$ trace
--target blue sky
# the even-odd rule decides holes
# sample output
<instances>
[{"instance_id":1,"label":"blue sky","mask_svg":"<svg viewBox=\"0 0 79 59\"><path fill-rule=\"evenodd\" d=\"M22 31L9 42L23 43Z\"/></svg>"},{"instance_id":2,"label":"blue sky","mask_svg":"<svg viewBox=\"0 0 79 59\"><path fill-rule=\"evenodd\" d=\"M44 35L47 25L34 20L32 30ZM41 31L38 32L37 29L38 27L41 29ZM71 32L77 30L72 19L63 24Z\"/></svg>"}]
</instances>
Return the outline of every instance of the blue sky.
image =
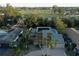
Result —
<instances>
[{"instance_id":1,"label":"blue sky","mask_svg":"<svg viewBox=\"0 0 79 59\"><path fill-rule=\"evenodd\" d=\"M4 6L8 3L9 3L14 6L24 7L22 6L30 7L50 7L54 5L62 6L66 7L64 6L71 7L69 6L74 7L72 6L77 7L79 7L79 0L0 0L0 5Z\"/></svg>"}]
</instances>

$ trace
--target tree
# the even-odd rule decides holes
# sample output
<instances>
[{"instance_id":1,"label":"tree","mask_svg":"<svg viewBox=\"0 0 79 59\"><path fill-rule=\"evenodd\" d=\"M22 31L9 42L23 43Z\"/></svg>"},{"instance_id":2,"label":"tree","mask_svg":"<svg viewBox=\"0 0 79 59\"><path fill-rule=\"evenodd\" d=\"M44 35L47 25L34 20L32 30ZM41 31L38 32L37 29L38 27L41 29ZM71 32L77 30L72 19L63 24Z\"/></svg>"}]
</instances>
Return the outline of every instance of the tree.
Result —
<instances>
[{"instance_id":1,"label":"tree","mask_svg":"<svg viewBox=\"0 0 79 59\"><path fill-rule=\"evenodd\" d=\"M52 48L52 38L51 37L52 33L49 32L47 36L48 40L47 38L47 44L48 48Z\"/></svg>"},{"instance_id":2,"label":"tree","mask_svg":"<svg viewBox=\"0 0 79 59\"><path fill-rule=\"evenodd\" d=\"M64 34L66 30L67 25L65 24L64 23L58 16L57 19L55 23L56 28L60 34L61 33Z\"/></svg>"},{"instance_id":3,"label":"tree","mask_svg":"<svg viewBox=\"0 0 79 59\"><path fill-rule=\"evenodd\" d=\"M18 56L20 55L21 51L21 49L20 48L16 48L15 51L15 55Z\"/></svg>"},{"instance_id":4,"label":"tree","mask_svg":"<svg viewBox=\"0 0 79 59\"><path fill-rule=\"evenodd\" d=\"M59 15L60 17L64 15L64 11L63 7L57 7L57 5L54 5L52 8L52 14L55 15Z\"/></svg>"},{"instance_id":5,"label":"tree","mask_svg":"<svg viewBox=\"0 0 79 59\"><path fill-rule=\"evenodd\" d=\"M53 5L52 10L52 14L54 15L58 13L57 9L58 11L58 9L57 5Z\"/></svg>"},{"instance_id":6,"label":"tree","mask_svg":"<svg viewBox=\"0 0 79 59\"><path fill-rule=\"evenodd\" d=\"M44 22L43 18L41 17L40 16L37 20L38 26L43 26L44 25L43 21Z\"/></svg>"},{"instance_id":7,"label":"tree","mask_svg":"<svg viewBox=\"0 0 79 59\"><path fill-rule=\"evenodd\" d=\"M58 14L61 19L64 14L64 10L63 7L59 7L58 10Z\"/></svg>"},{"instance_id":8,"label":"tree","mask_svg":"<svg viewBox=\"0 0 79 59\"><path fill-rule=\"evenodd\" d=\"M11 16L16 17L18 15L20 15L20 13L13 7L9 4L8 3L5 9L5 12L7 16Z\"/></svg>"}]
</instances>

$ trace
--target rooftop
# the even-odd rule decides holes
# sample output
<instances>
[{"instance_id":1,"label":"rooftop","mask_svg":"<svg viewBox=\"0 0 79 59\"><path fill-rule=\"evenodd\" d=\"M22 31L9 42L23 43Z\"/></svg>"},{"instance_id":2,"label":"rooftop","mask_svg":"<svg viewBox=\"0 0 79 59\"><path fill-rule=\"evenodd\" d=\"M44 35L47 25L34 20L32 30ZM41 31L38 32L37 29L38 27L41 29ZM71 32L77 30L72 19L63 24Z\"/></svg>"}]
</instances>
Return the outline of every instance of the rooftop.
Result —
<instances>
[{"instance_id":1,"label":"rooftop","mask_svg":"<svg viewBox=\"0 0 79 59\"><path fill-rule=\"evenodd\" d=\"M0 43L7 43L17 41L15 40L18 35L19 35L22 30L19 28L18 28L11 30L7 31L3 30L0 30Z\"/></svg>"}]
</instances>

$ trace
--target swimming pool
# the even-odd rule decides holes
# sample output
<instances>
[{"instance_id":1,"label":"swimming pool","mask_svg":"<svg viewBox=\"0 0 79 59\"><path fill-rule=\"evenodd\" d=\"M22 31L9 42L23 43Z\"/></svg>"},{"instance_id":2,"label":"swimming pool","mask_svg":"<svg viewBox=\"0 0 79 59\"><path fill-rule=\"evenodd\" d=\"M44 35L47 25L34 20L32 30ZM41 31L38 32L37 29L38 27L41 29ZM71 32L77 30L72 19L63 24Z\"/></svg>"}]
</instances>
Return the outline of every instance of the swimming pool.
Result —
<instances>
[{"instance_id":1,"label":"swimming pool","mask_svg":"<svg viewBox=\"0 0 79 59\"><path fill-rule=\"evenodd\" d=\"M47 29L48 30L44 29L46 30L42 29L41 31L38 31L38 28L37 28L32 29L32 34L35 34L37 32L42 32L43 36L43 38L47 38L48 33L50 32L52 35L51 36L52 40L58 40L62 45L64 42L64 40L62 34L59 34L56 29L54 29L50 27L49 28L48 26L49 30ZM43 27L39 27L39 28L43 28ZM48 28L46 27L44 27L44 28Z\"/></svg>"}]
</instances>

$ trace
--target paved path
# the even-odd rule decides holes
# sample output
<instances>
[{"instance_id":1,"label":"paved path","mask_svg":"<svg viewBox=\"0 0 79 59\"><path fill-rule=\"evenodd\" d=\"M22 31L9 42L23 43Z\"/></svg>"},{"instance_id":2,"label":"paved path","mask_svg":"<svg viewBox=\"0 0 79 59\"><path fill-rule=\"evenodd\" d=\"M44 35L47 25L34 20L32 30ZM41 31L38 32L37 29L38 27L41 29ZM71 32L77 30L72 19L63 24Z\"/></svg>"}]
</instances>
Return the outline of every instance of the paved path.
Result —
<instances>
[{"instance_id":1,"label":"paved path","mask_svg":"<svg viewBox=\"0 0 79 59\"><path fill-rule=\"evenodd\" d=\"M51 49L47 48L43 48L42 50L39 50L28 53L26 56L41 56L47 54L49 56L65 56L64 48L55 48Z\"/></svg>"}]
</instances>

